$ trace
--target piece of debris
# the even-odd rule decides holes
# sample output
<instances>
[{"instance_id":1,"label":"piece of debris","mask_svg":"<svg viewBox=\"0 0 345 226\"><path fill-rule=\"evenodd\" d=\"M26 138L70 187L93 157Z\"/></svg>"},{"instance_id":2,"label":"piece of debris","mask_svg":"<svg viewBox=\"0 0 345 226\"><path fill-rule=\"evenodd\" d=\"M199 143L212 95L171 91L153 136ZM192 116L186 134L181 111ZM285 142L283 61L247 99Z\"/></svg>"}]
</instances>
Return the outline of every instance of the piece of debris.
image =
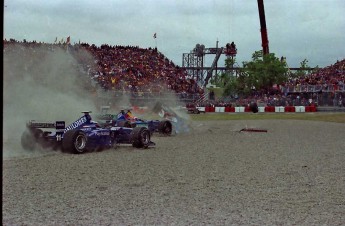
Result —
<instances>
[{"instance_id":1,"label":"piece of debris","mask_svg":"<svg viewBox=\"0 0 345 226\"><path fill-rule=\"evenodd\" d=\"M253 128L244 128L239 131L241 132L267 132L267 129L263 129Z\"/></svg>"}]
</instances>

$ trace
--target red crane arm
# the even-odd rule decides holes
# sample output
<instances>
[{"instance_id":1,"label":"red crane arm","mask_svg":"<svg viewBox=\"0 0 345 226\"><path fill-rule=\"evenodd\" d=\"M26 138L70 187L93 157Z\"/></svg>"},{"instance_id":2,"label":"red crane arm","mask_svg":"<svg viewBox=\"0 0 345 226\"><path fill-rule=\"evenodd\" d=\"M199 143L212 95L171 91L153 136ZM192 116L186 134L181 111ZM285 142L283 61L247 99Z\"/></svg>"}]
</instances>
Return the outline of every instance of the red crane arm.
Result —
<instances>
[{"instance_id":1,"label":"red crane arm","mask_svg":"<svg viewBox=\"0 0 345 226\"><path fill-rule=\"evenodd\" d=\"M267 32L265 16L264 5L263 0L257 0L258 4L259 14L261 30L261 37L262 41L263 53L265 55L269 53L269 44Z\"/></svg>"}]
</instances>

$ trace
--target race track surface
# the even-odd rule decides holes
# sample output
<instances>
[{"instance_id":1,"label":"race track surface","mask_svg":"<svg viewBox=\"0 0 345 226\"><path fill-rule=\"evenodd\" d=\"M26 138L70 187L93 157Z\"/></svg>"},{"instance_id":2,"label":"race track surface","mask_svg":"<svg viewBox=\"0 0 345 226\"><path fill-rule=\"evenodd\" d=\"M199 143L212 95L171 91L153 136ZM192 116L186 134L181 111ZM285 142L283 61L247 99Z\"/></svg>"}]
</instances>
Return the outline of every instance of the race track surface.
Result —
<instances>
[{"instance_id":1,"label":"race track surface","mask_svg":"<svg viewBox=\"0 0 345 226\"><path fill-rule=\"evenodd\" d=\"M146 150L123 146L116 149L79 155L50 151L38 151L27 153L18 150L14 145L12 150L4 150L3 171L3 225L345 225L345 124L287 120L256 120L254 121L219 121L193 122L190 133L167 137L155 136L151 138L158 146ZM244 128L267 129L267 132L238 132Z\"/></svg>"}]
</instances>

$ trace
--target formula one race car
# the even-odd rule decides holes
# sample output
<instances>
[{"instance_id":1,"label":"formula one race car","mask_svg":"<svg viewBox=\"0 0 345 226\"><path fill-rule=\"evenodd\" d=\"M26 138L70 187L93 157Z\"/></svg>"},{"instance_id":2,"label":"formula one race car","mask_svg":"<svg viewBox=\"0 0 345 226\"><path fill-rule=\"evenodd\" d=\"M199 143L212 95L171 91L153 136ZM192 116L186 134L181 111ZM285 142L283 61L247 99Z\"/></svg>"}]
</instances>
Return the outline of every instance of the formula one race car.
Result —
<instances>
[{"instance_id":1,"label":"formula one race car","mask_svg":"<svg viewBox=\"0 0 345 226\"><path fill-rule=\"evenodd\" d=\"M205 108L200 107L193 103L188 103L190 104L186 104L186 108L188 113L193 114L195 114L206 113L204 109Z\"/></svg>"},{"instance_id":2,"label":"formula one race car","mask_svg":"<svg viewBox=\"0 0 345 226\"><path fill-rule=\"evenodd\" d=\"M134 117L129 108L126 113L125 110L121 110L119 114L114 114L116 115L105 113L103 108L103 114L98 115L97 118L99 120L105 120L104 126L117 126L129 128L144 127L148 129L150 131L151 135L155 132L159 133L163 135L171 135L172 133L172 123L168 120L145 120Z\"/></svg>"},{"instance_id":3,"label":"formula one race car","mask_svg":"<svg viewBox=\"0 0 345 226\"><path fill-rule=\"evenodd\" d=\"M159 102L157 102L154 106L152 110L152 111L156 113L162 118L171 122L175 133L185 133L190 131L190 129L187 120L183 117L181 117L181 114L177 114L178 110L175 110L170 107L166 106Z\"/></svg>"},{"instance_id":4,"label":"formula one race car","mask_svg":"<svg viewBox=\"0 0 345 226\"><path fill-rule=\"evenodd\" d=\"M60 148L64 151L66 151L78 154L88 151L106 149L114 147L115 148L117 144L132 144L133 147L140 148L147 148L155 145L155 143L150 140L151 135L149 130L144 127L138 127L132 128L116 126L108 127L101 127L97 122L93 121L89 111L86 111L82 117L66 127L64 121L48 122L37 122L32 120L27 123L27 128L23 133L21 139L22 148L29 150L33 150L38 146L45 148L59 149ZM48 129L44 132L42 128Z\"/></svg>"}]
</instances>

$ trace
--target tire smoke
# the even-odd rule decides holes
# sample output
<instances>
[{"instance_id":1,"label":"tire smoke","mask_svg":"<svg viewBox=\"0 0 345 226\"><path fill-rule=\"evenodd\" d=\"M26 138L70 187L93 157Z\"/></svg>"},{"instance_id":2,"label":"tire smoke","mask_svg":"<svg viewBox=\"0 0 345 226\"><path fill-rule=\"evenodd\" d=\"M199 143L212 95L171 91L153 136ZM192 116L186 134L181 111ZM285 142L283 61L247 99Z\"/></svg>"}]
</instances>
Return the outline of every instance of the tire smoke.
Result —
<instances>
[{"instance_id":1,"label":"tire smoke","mask_svg":"<svg viewBox=\"0 0 345 226\"><path fill-rule=\"evenodd\" d=\"M89 110L96 111L95 103L86 83L89 79L85 79L86 74L81 73L78 62L68 50L57 47L53 49L48 49L45 47L24 47L21 45L12 45L4 49L4 88L3 143L3 154L4 158L10 157L27 156L31 156L35 154L21 149L20 140L21 135L25 129L26 122L30 120L43 121L48 121L65 120L67 125L81 116L81 111ZM92 57L85 52L84 55L92 60ZM42 153L38 150L37 153Z\"/></svg>"}]
</instances>

